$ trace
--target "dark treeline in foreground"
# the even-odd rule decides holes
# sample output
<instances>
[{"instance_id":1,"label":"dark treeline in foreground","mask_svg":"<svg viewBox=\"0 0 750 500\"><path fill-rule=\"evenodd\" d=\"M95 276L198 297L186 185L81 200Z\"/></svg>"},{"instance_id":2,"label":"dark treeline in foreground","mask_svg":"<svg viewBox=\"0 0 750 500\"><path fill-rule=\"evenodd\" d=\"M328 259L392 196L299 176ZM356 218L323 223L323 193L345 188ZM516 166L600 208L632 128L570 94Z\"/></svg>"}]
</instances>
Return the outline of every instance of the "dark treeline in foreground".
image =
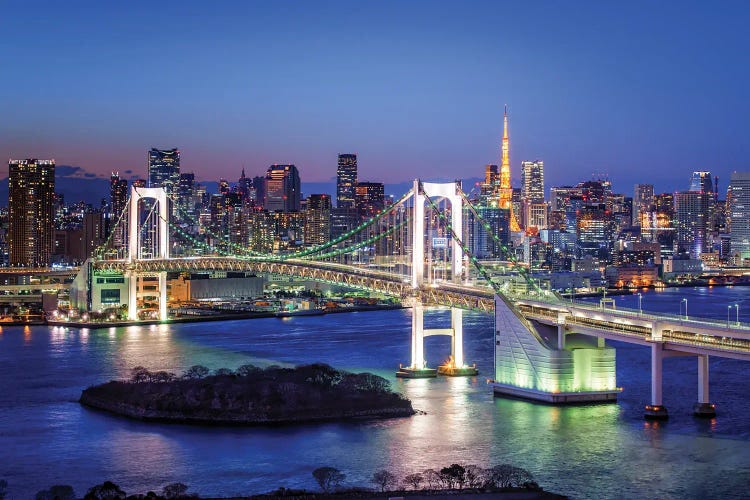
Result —
<instances>
[{"instance_id":1,"label":"dark treeline in foreground","mask_svg":"<svg viewBox=\"0 0 750 500\"><path fill-rule=\"evenodd\" d=\"M391 390L389 382L384 378L368 373L356 374L338 370L324 364L314 364L288 368L271 366L264 369L251 365L243 365L235 371L224 368L211 372L204 366L193 366L180 377L168 372L151 372L142 367L133 368L130 381L113 381L84 389L79 402L85 405L134 418L146 420L209 424L263 424L303 422L358 417L390 417L409 416L415 413L409 400Z\"/></svg>"},{"instance_id":2,"label":"dark treeline in foreground","mask_svg":"<svg viewBox=\"0 0 750 500\"><path fill-rule=\"evenodd\" d=\"M233 498L251 500L274 499L318 499L373 498L420 495L484 494L523 491L530 495L523 498L556 499L565 497L542 491L527 470L507 464L502 464L487 468L471 465L454 464L438 469L430 469L400 477L387 470L376 471L371 478L372 488L343 486L347 475L333 467L319 467L311 473L320 488L319 492L281 488L265 494ZM190 493L187 484L173 483L166 486L158 493L151 491L144 494L127 494L115 483L108 481L89 488L83 500L180 500L201 498L196 494ZM74 500L78 499L71 486L57 485L37 493L36 500ZM7 489L7 482L0 480L0 500L4 499Z\"/></svg>"}]
</instances>

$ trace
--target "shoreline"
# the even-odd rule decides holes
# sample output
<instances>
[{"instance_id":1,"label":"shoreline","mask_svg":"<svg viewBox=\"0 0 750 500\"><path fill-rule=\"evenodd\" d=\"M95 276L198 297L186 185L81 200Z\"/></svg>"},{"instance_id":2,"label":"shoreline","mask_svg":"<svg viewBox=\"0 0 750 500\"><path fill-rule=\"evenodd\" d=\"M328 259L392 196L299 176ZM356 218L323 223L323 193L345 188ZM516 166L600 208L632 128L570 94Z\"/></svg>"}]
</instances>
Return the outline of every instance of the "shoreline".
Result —
<instances>
[{"instance_id":1,"label":"shoreline","mask_svg":"<svg viewBox=\"0 0 750 500\"><path fill-rule=\"evenodd\" d=\"M84 390L78 402L83 406L90 409L106 412L124 418L149 423L192 425L203 427L283 427L287 426L344 421L362 421L410 417L421 413L407 408L387 408L375 410L364 410L341 415L327 415L280 418L258 418L252 419L230 418L209 418L178 416L155 410L148 410L124 403L118 403L89 396Z\"/></svg>"},{"instance_id":2,"label":"shoreline","mask_svg":"<svg viewBox=\"0 0 750 500\"><path fill-rule=\"evenodd\" d=\"M59 326L79 328L96 329L112 328L134 326L144 326L165 324L241 320L263 318L273 318L284 319L288 318L313 316L354 312L361 312L398 309L403 309L404 305L365 306L357 306L327 310L322 310L321 313L278 316L276 311L268 312L244 312L203 316L186 316L164 320L153 320L121 321L104 323L53 321L48 321L44 323L37 323L37 325ZM9 326L22 326L30 323L8 323Z\"/></svg>"}]
</instances>

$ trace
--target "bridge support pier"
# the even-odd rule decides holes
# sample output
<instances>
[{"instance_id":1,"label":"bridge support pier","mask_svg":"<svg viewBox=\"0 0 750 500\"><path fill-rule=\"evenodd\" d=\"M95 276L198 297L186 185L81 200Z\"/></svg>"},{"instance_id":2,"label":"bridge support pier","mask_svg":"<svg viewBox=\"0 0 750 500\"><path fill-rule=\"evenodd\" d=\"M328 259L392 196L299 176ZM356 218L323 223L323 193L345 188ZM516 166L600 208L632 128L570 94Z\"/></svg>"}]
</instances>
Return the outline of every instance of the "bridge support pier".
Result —
<instances>
[{"instance_id":1,"label":"bridge support pier","mask_svg":"<svg viewBox=\"0 0 750 500\"><path fill-rule=\"evenodd\" d=\"M159 318L162 322L168 319L167 296L167 273L163 271L158 273L159 293Z\"/></svg>"},{"instance_id":2,"label":"bridge support pier","mask_svg":"<svg viewBox=\"0 0 750 500\"><path fill-rule=\"evenodd\" d=\"M464 364L463 345L463 310L458 308L451 308L451 328L452 332L451 351L451 357L448 363L438 367L438 373L442 375L451 376L474 376L479 373L475 366L467 366Z\"/></svg>"},{"instance_id":3,"label":"bridge support pier","mask_svg":"<svg viewBox=\"0 0 750 500\"><path fill-rule=\"evenodd\" d=\"M411 343L412 361L410 366L406 367L401 366L395 376L403 378L430 378L435 377L439 374L449 376L475 376L478 372L475 366L468 366L464 365L463 344L463 328L462 324L463 312L460 308L451 308L451 328L441 329L424 329L424 304L418 301L412 306L412 330ZM443 335L451 336L451 355L449 361L435 369L427 367L424 357L424 336Z\"/></svg>"},{"instance_id":4,"label":"bridge support pier","mask_svg":"<svg viewBox=\"0 0 750 500\"><path fill-rule=\"evenodd\" d=\"M663 420L668 418L667 408L663 404L662 395L663 357L664 359L663 345L660 341L651 345L651 368L652 372L651 389L651 404L645 406L644 418L652 420Z\"/></svg>"},{"instance_id":5,"label":"bridge support pier","mask_svg":"<svg viewBox=\"0 0 750 500\"><path fill-rule=\"evenodd\" d=\"M137 309L137 273L131 271L126 273L126 277L128 281L128 320L138 320Z\"/></svg>"},{"instance_id":6,"label":"bridge support pier","mask_svg":"<svg viewBox=\"0 0 750 500\"><path fill-rule=\"evenodd\" d=\"M710 402L709 395L709 355L698 355L698 402L694 405L693 412L695 416L706 418L713 418L716 416L715 405Z\"/></svg>"},{"instance_id":7,"label":"bridge support pier","mask_svg":"<svg viewBox=\"0 0 750 500\"><path fill-rule=\"evenodd\" d=\"M411 365L407 367L400 367L395 376L402 378L431 378L437 376L437 369L427 368L424 358L424 305L417 300L412 307L411 361Z\"/></svg>"}]
</instances>

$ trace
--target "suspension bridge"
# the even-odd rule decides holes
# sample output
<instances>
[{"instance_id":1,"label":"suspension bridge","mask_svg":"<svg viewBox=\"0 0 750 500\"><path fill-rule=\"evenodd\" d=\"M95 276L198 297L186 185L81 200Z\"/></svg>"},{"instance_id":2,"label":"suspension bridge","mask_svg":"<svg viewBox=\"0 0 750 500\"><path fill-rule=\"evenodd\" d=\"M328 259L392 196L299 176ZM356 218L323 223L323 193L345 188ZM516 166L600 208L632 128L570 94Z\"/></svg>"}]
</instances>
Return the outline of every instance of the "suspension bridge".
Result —
<instances>
[{"instance_id":1,"label":"suspension bridge","mask_svg":"<svg viewBox=\"0 0 750 500\"><path fill-rule=\"evenodd\" d=\"M615 349L605 344L608 339L645 346L651 350L651 400L645 407L645 418L667 418L662 395L664 359L676 356L697 357L698 385L695 415L715 416L715 408L709 397L709 355L750 360L750 325L737 323L733 325L695 318L651 314L568 300L537 285L462 189L459 182L433 183L414 180L413 188L380 212L325 243L271 254L215 231L178 209L176 201L163 189L132 187L126 204L106 242L81 269L74 286L90 308L97 285L111 280L124 285L123 303L131 320L138 320L139 308L155 301L160 320L168 319L167 272L246 271L261 274L278 274L374 292L397 298L412 309L411 361L398 369L397 376L410 378L477 375L477 370L464 359L462 314L465 309L495 314L495 371L490 382L495 393L554 403L568 403L617 400ZM523 286L496 279L466 243L479 231L501 249ZM451 337L450 361L435 369L426 365L423 338L435 335ZM450 328L430 329L424 327L424 309L433 306L450 309ZM180 255L171 255L172 242L180 241ZM202 229L198 236L185 228L186 222ZM149 287L138 286L148 279Z\"/></svg>"}]
</instances>

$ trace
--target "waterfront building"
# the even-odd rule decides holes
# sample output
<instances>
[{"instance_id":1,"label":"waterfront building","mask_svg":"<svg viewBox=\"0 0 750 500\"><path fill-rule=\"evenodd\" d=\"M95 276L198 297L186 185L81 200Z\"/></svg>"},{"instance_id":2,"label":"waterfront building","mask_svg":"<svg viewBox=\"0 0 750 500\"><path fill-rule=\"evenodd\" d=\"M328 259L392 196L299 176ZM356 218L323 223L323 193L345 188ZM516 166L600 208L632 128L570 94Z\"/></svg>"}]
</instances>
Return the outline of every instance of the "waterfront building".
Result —
<instances>
[{"instance_id":1,"label":"waterfront building","mask_svg":"<svg viewBox=\"0 0 750 500\"><path fill-rule=\"evenodd\" d=\"M265 179L265 195L264 208L270 212L278 211L285 212L299 211L301 204L301 184L299 174L295 165L291 164L280 165L275 163L268 168Z\"/></svg>"},{"instance_id":2,"label":"waterfront building","mask_svg":"<svg viewBox=\"0 0 750 500\"><path fill-rule=\"evenodd\" d=\"M730 251L737 265L742 265L743 259L750 259L750 172L733 172L731 175L731 197L730 214L731 218Z\"/></svg>"},{"instance_id":3,"label":"waterfront building","mask_svg":"<svg viewBox=\"0 0 750 500\"><path fill-rule=\"evenodd\" d=\"M166 189L168 193L172 193L179 181L180 173L180 153L178 149L161 150L153 147L148 153L148 187L154 188L158 187L162 187Z\"/></svg>"},{"instance_id":4,"label":"waterfront building","mask_svg":"<svg viewBox=\"0 0 750 500\"><path fill-rule=\"evenodd\" d=\"M313 194L308 197L305 213L305 223L304 236L305 244L311 246L320 245L325 243L330 240L331 234L331 197L327 194Z\"/></svg>"},{"instance_id":5,"label":"waterfront building","mask_svg":"<svg viewBox=\"0 0 750 500\"><path fill-rule=\"evenodd\" d=\"M358 177L357 154L338 154L337 179L337 197L336 208L355 208L355 192L358 181Z\"/></svg>"},{"instance_id":6,"label":"waterfront building","mask_svg":"<svg viewBox=\"0 0 750 500\"><path fill-rule=\"evenodd\" d=\"M40 160L36 159L14 160L10 159L9 164L9 182L8 245L10 266L39 267L49 266L53 247L55 203L55 160Z\"/></svg>"},{"instance_id":7,"label":"waterfront building","mask_svg":"<svg viewBox=\"0 0 750 500\"><path fill-rule=\"evenodd\" d=\"M385 206L385 201L384 184L375 182L361 182L356 185L355 192L355 204L360 218L370 218L382 211Z\"/></svg>"}]
</instances>

